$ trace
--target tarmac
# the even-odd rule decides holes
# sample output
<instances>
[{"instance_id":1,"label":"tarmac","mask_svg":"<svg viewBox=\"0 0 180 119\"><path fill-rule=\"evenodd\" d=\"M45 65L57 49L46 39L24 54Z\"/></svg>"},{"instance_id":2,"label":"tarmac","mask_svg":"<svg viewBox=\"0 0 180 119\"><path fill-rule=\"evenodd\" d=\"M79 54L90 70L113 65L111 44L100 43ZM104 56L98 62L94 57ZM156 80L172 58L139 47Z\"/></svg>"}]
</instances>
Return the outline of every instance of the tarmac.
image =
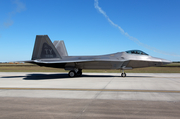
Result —
<instances>
[{"instance_id":1,"label":"tarmac","mask_svg":"<svg viewBox=\"0 0 180 119\"><path fill-rule=\"evenodd\" d=\"M78 119L91 119L98 118L102 119L117 118L136 118L159 119L170 118L179 119L180 115L180 73L127 73L127 77L121 77L119 73L83 73L82 77L69 78L67 73L51 73L15 72L0 72L0 118L6 119L27 118L25 119L43 118L47 119L51 118Z\"/></svg>"}]
</instances>

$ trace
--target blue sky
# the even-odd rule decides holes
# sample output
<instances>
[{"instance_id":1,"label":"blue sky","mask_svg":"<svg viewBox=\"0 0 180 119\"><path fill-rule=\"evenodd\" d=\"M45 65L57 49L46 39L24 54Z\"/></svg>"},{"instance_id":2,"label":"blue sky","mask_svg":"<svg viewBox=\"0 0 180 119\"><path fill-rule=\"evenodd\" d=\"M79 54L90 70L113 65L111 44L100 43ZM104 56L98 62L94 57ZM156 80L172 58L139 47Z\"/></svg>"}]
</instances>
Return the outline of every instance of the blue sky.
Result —
<instances>
[{"instance_id":1,"label":"blue sky","mask_svg":"<svg viewBox=\"0 0 180 119\"><path fill-rule=\"evenodd\" d=\"M0 61L13 61L30 60L32 55L33 48L36 35L48 35L52 41L57 40L64 40L69 55L97 55L113 53L134 49L142 50L152 56L166 59L174 61L180 61L180 1L178 0L100 0L96 1L92 0L0 0Z\"/></svg>"}]
</instances>

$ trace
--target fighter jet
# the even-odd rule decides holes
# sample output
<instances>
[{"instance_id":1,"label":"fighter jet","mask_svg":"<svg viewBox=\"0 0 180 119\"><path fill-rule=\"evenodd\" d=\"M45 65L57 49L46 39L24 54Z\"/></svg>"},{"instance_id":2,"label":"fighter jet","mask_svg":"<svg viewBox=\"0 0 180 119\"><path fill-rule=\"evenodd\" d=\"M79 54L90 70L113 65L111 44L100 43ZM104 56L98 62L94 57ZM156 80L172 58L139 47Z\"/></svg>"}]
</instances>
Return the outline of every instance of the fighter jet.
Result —
<instances>
[{"instance_id":1,"label":"fighter jet","mask_svg":"<svg viewBox=\"0 0 180 119\"><path fill-rule=\"evenodd\" d=\"M82 74L82 70L85 69L115 69L120 70L122 71L121 75L122 77L126 77L126 73L123 71L129 69L145 67L158 66L171 63L172 62L164 59L158 58L157 58L150 56L144 52L140 50L132 50L110 54L105 55L89 56L68 56L68 54L65 45L63 41L55 41L52 43L48 36L49 35L37 35L36 38L33 52L32 57L32 59L28 61L23 61L25 62L39 65L40 66L50 67L57 68L64 68L65 70L69 70L69 74L68 72L69 77L81 76Z\"/></svg>"}]
</instances>

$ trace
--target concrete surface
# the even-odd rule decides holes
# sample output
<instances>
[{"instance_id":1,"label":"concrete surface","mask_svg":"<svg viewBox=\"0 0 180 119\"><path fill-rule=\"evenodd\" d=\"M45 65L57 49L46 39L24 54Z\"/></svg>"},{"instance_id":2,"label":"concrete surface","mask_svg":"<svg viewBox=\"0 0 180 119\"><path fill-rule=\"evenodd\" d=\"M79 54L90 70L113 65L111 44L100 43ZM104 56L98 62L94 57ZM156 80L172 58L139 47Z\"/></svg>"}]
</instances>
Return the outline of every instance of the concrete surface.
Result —
<instances>
[{"instance_id":1,"label":"concrete surface","mask_svg":"<svg viewBox=\"0 0 180 119\"><path fill-rule=\"evenodd\" d=\"M47 118L71 118L75 119L94 118L153 118L180 118L180 74L176 73L129 73L128 72L127 77L121 78L119 73L83 73L83 77L69 78L66 73L31 73L33 72L24 73L6 72L8 73L0 72L0 118Z\"/></svg>"}]
</instances>

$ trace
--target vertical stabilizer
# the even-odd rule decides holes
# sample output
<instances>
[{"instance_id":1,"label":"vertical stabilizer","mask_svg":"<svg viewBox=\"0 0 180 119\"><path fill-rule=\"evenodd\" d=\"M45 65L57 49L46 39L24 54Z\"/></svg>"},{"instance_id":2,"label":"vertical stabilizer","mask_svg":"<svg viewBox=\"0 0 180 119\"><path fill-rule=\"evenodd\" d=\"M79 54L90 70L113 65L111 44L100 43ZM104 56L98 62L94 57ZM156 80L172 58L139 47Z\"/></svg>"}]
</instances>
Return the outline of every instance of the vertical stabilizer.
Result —
<instances>
[{"instance_id":1,"label":"vertical stabilizer","mask_svg":"<svg viewBox=\"0 0 180 119\"><path fill-rule=\"evenodd\" d=\"M54 58L58 58L62 59L62 57L61 57L56 49L49 38L48 35L38 35L37 34L36 39L33 52L32 59L32 60L39 59L47 59Z\"/></svg>"},{"instance_id":2,"label":"vertical stabilizer","mask_svg":"<svg viewBox=\"0 0 180 119\"><path fill-rule=\"evenodd\" d=\"M60 55L61 56L68 56L68 54L63 40L59 40L61 41L54 41L53 43L55 47Z\"/></svg>"}]
</instances>

